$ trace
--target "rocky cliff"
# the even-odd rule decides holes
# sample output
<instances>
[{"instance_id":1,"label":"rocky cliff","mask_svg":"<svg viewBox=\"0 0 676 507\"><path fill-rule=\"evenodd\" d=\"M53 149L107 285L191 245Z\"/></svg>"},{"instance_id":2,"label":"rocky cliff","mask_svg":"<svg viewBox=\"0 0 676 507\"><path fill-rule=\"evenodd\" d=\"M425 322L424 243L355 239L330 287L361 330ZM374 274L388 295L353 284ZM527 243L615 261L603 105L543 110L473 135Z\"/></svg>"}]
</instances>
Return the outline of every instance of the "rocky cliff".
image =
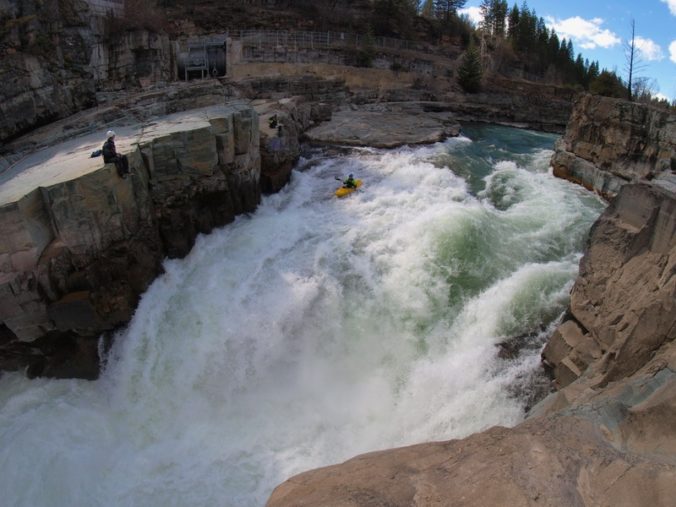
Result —
<instances>
[{"instance_id":1,"label":"rocky cliff","mask_svg":"<svg viewBox=\"0 0 676 507\"><path fill-rule=\"evenodd\" d=\"M631 180L644 181L616 186L617 195L591 229L589 240L572 293L569 310L542 353L559 389L536 406L524 422L511 429L496 427L461 440L423 444L364 455L338 465L303 473L276 487L268 503L269 507L309 505L342 506L380 505L537 506L671 506L676 491L676 342L676 194L671 169L674 142L673 117L642 106L584 96L578 103L562 144L581 156L568 152L563 157L577 157L600 175L617 174L624 184ZM610 188L590 179L589 186L607 194Z\"/></svg>"},{"instance_id":2,"label":"rocky cliff","mask_svg":"<svg viewBox=\"0 0 676 507\"><path fill-rule=\"evenodd\" d=\"M193 110L118 129L118 150L128 153L133 172L126 180L119 177L113 164L103 164L100 158L89 158L90 153L101 146L101 134L79 137L35 153L16 164L3 178L8 180L0 188L0 225L5 235L0 252L0 369L27 368L30 375L95 377L98 371L97 336L128 321L141 294L160 271L163 258L187 255L198 233L205 233L232 220L236 214L255 210L260 198L260 164L258 114L248 105L232 105Z\"/></svg>"},{"instance_id":3,"label":"rocky cliff","mask_svg":"<svg viewBox=\"0 0 676 507\"><path fill-rule=\"evenodd\" d=\"M251 14L261 11L277 30L292 27L311 29L294 9L286 13L291 17L273 18L280 6L271 9L229 2L225 5L206 3L195 10L193 3L158 10L143 2L133 2L133 11L119 18L103 17L92 11L85 0L0 0L0 101L0 143L12 140L36 128L97 105L107 104L114 94L165 84L177 78L178 42L185 43L187 37L203 35L206 27L213 33L215 19L220 19L218 29L224 32L248 19L252 27L262 20ZM460 47L442 48L420 43L410 50L380 48L374 53L370 68L360 68L355 47L300 49L283 38L271 45L243 44L242 40L228 39L227 59L228 77L251 91L245 94L253 99L264 88L278 85L287 96L306 95L314 87L305 80L292 82L283 74L291 68L296 75L335 76L331 90L323 82L318 88L323 95L311 99L329 102L346 98L355 103L418 101L437 101L453 105L452 112L461 119L496 122L555 132L561 132L570 113L572 91L567 88L494 77L487 79L482 94L469 95L461 92L453 76L460 52ZM367 7L369 2L349 2L350 19ZM358 25L340 28L359 33ZM350 78L347 90L341 75ZM203 20L195 25L189 17Z\"/></svg>"},{"instance_id":4,"label":"rocky cliff","mask_svg":"<svg viewBox=\"0 0 676 507\"><path fill-rule=\"evenodd\" d=\"M674 193L657 185L634 184L624 186L617 197L595 224L590 234L589 246L580 266L580 274L572 291L569 313L563 323L552 337L543 352L544 359L554 370L555 377L561 387L568 385L584 374L594 386L603 386L633 374L645 365L664 346L668 346L676 336L676 197Z\"/></svg>"},{"instance_id":5,"label":"rocky cliff","mask_svg":"<svg viewBox=\"0 0 676 507\"><path fill-rule=\"evenodd\" d=\"M571 117L564 136L557 145L552 161L555 175L576 182L609 198L615 196L623 185L629 182L644 181L676 174L676 114L667 110L618 99L583 94L576 99Z\"/></svg>"},{"instance_id":6,"label":"rocky cliff","mask_svg":"<svg viewBox=\"0 0 676 507\"><path fill-rule=\"evenodd\" d=\"M170 80L174 73L169 36L93 14L87 2L80 0L0 0L0 143L15 138L40 126L68 116L97 104L97 92L103 92Z\"/></svg>"}]
</instances>

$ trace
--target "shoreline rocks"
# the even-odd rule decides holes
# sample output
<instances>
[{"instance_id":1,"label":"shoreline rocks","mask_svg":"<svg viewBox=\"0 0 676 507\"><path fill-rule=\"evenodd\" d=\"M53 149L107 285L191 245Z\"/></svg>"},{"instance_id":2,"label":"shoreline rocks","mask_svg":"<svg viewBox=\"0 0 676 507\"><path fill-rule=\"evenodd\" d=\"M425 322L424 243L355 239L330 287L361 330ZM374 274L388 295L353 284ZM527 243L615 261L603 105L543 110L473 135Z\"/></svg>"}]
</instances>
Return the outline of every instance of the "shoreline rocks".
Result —
<instances>
[{"instance_id":1,"label":"shoreline rocks","mask_svg":"<svg viewBox=\"0 0 676 507\"><path fill-rule=\"evenodd\" d=\"M676 338L676 195L656 185L634 184L624 186L594 225L590 234L589 245L580 265L580 273L572 290L568 317L550 339L543 352L543 360L552 368L560 388L564 388L584 375L594 387L606 385L632 375L646 364L658 350Z\"/></svg>"}]
</instances>

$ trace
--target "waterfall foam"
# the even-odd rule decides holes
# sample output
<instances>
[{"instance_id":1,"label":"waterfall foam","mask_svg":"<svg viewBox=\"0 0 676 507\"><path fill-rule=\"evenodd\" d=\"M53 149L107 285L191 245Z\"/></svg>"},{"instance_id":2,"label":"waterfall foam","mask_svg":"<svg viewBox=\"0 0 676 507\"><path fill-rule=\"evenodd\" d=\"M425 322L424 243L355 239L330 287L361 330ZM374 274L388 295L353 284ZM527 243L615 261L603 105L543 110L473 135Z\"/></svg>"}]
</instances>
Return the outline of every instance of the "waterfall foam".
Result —
<instances>
[{"instance_id":1,"label":"waterfall foam","mask_svg":"<svg viewBox=\"0 0 676 507\"><path fill-rule=\"evenodd\" d=\"M468 131L470 136L430 146L389 151L363 150L298 166L287 189L265 199L256 213L198 240L187 259L165 261L166 272L148 289L128 327L118 336L100 381L26 380L15 374L0 379L0 485L7 505L159 505L262 505L275 484L302 470L341 461L362 452L423 441L461 437L495 424L513 425L523 417L523 402L509 394L510 381L537 367L536 353L520 358L507 368L500 366L495 345L504 338L538 330L563 311L587 230L602 206L587 193L547 174L552 136L492 127ZM334 177L352 172L366 182L363 190L344 200L333 199Z\"/></svg>"}]
</instances>

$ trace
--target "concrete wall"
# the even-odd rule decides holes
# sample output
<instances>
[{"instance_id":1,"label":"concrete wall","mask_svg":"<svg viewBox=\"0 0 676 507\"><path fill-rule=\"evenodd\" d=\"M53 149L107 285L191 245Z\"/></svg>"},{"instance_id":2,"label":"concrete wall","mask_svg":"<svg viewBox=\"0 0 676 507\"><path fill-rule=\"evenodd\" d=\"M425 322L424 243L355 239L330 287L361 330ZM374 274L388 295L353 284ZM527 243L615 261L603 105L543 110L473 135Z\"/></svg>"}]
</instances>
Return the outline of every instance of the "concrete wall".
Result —
<instances>
[{"instance_id":1,"label":"concrete wall","mask_svg":"<svg viewBox=\"0 0 676 507\"><path fill-rule=\"evenodd\" d=\"M92 13L103 16L112 14L116 16L120 16L124 14L125 4L125 0L86 0L90 7Z\"/></svg>"}]
</instances>

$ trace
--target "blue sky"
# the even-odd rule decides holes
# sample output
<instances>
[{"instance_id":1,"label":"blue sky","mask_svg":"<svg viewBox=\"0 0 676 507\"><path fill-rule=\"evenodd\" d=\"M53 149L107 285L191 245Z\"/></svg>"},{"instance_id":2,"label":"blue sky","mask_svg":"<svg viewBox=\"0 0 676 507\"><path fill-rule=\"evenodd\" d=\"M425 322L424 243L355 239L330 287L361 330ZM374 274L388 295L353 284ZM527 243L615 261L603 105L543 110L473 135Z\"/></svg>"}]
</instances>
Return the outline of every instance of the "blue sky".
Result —
<instances>
[{"instance_id":1,"label":"blue sky","mask_svg":"<svg viewBox=\"0 0 676 507\"><path fill-rule=\"evenodd\" d=\"M528 0L528 5L539 17L543 17L549 27L553 27L559 36L572 39L576 55L580 53L591 61L598 61L601 67L615 71L626 80L625 44L631 35L631 19L635 20L636 38L641 64L637 75L655 80L658 96L672 100L676 99L676 0ZM470 15L476 21L481 0L469 0L462 11ZM510 8L515 2L521 8L522 0L508 0Z\"/></svg>"}]
</instances>

